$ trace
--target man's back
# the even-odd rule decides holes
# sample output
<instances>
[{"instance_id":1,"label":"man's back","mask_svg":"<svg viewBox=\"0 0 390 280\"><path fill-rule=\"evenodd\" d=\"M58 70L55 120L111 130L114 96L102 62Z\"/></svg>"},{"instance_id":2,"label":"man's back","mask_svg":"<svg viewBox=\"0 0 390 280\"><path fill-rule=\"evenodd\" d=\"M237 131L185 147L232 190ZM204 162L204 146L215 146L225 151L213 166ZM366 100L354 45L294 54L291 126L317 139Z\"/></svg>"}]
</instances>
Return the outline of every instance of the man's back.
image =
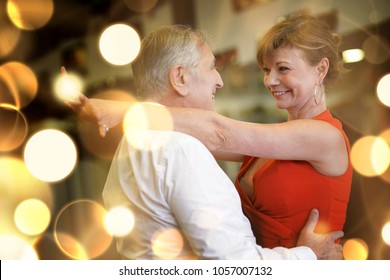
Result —
<instances>
[{"instance_id":1,"label":"man's back","mask_svg":"<svg viewBox=\"0 0 390 280\"><path fill-rule=\"evenodd\" d=\"M108 209L118 205L129 207L135 216L135 226L131 233L125 237L118 239L118 250L124 258L134 259L183 258L240 259L254 259L259 257L249 222L242 213L240 201L236 191L230 180L220 168L211 154L204 145L194 138L185 134L174 132L146 131L137 142L141 147L135 148L125 136L119 146L110 170L103 193L103 198ZM157 236L165 232L169 238L161 240Z\"/></svg>"}]
</instances>

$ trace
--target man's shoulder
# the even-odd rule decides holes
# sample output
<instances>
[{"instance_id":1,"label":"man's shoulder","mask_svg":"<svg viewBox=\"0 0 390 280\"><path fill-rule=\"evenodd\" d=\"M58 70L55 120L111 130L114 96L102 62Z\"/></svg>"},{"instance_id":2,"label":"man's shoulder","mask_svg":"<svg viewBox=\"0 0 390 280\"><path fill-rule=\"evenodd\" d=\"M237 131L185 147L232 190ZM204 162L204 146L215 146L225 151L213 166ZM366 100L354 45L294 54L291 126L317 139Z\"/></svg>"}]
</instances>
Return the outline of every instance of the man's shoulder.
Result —
<instances>
[{"instance_id":1,"label":"man's shoulder","mask_svg":"<svg viewBox=\"0 0 390 280\"><path fill-rule=\"evenodd\" d=\"M128 131L123 137L122 141L124 141L132 147L136 149L145 150L163 150L178 149L187 147L191 147L199 149L208 149L199 140L192 136L184 133L173 131L151 130L145 130L145 131L133 133Z\"/></svg>"}]
</instances>

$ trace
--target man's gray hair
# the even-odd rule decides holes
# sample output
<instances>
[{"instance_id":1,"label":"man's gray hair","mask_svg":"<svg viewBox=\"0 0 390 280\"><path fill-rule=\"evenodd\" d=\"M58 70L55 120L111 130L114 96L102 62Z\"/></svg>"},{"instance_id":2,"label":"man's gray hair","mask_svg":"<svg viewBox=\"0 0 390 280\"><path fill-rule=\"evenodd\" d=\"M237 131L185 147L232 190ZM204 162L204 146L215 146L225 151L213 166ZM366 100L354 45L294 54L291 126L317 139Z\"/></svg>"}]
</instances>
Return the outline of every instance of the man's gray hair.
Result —
<instances>
[{"instance_id":1,"label":"man's gray hair","mask_svg":"<svg viewBox=\"0 0 390 280\"><path fill-rule=\"evenodd\" d=\"M151 32L142 40L140 52L135 60L132 64L133 75L138 97L142 100L155 100L165 93L168 87L168 77L170 68L176 65L181 65L188 68L191 71L200 62L200 49L205 43L209 43L208 37L203 31L186 26L176 25L170 26L162 26L157 28Z\"/></svg>"}]
</instances>

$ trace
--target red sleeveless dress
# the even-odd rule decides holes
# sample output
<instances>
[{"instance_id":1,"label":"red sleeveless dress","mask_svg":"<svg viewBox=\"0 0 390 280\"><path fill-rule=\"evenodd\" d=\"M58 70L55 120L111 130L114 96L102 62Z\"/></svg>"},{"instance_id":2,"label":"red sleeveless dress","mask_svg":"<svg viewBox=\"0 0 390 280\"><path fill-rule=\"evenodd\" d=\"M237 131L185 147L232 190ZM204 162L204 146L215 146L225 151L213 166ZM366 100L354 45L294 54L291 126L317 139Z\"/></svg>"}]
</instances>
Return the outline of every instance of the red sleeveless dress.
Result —
<instances>
[{"instance_id":1,"label":"red sleeveless dress","mask_svg":"<svg viewBox=\"0 0 390 280\"><path fill-rule=\"evenodd\" d=\"M305 224L311 209L315 208L319 210L319 222L314 232L324 233L336 230L342 230L345 222L347 207L349 201L353 170L351 164L343 175L335 177L325 176L318 172L308 163L304 161L284 160L268 160L255 174L253 178L253 202L250 201L240 185L239 180L257 158L253 157L246 157L236 178L235 185L240 195L244 213L250 221L257 242L261 247L272 248L279 246L290 248L295 247L301 230ZM349 141L343 129L340 121L332 117L328 109L314 119L325 121L339 129L343 134L349 153L350 149Z\"/></svg>"}]
</instances>

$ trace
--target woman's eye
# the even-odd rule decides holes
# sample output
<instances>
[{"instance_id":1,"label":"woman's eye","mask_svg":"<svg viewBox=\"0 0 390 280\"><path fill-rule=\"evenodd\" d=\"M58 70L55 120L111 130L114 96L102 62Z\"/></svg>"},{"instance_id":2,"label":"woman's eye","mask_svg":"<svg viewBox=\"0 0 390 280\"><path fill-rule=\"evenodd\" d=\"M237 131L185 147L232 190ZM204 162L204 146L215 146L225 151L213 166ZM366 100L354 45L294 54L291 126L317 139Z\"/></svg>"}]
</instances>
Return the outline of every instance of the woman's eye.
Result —
<instances>
[{"instance_id":1,"label":"woman's eye","mask_svg":"<svg viewBox=\"0 0 390 280\"><path fill-rule=\"evenodd\" d=\"M281 67L280 66L279 71L284 72L288 71L290 69L286 67Z\"/></svg>"}]
</instances>

